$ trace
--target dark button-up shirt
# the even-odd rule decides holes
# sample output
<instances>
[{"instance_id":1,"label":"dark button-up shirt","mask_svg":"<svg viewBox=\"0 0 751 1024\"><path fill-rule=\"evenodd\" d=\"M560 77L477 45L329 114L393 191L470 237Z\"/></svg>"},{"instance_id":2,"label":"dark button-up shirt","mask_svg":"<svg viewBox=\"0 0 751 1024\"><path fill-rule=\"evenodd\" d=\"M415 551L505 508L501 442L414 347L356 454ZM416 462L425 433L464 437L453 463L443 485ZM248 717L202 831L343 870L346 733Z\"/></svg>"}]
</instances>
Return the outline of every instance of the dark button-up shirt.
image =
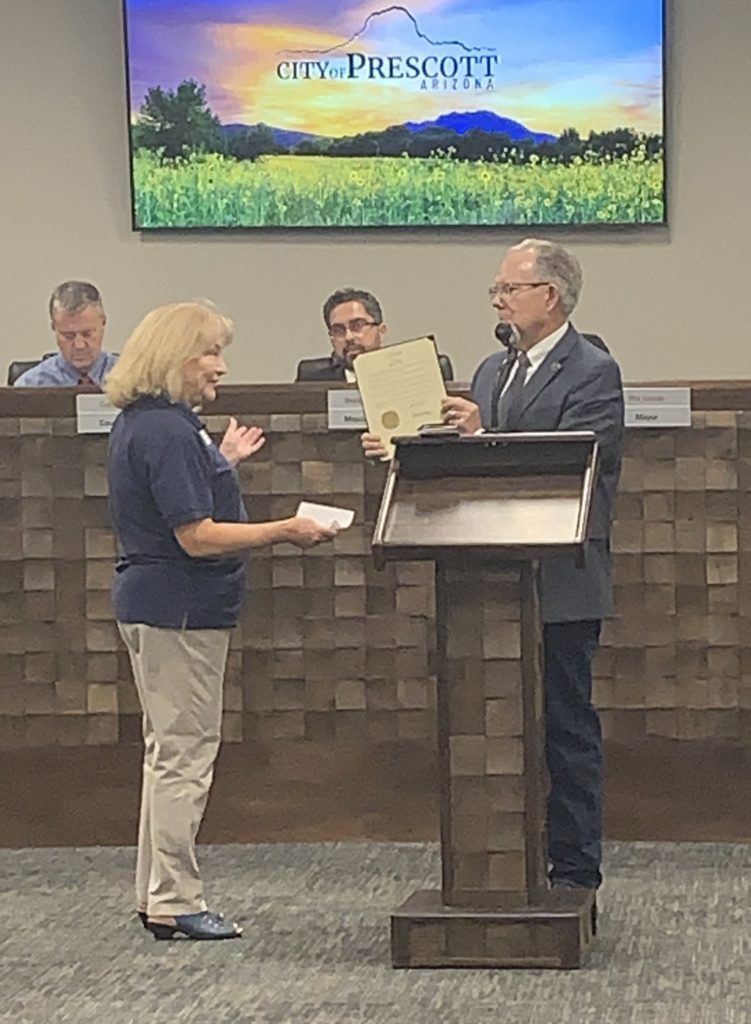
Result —
<instances>
[{"instance_id":1,"label":"dark button-up shirt","mask_svg":"<svg viewBox=\"0 0 751 1024\"><path fill-rule=\"evenodd\" d=\"M179 526L209 518L219 522L248 522L236 472L211 440L200 419L185 405L165 398L143 397L123 410L113 425L109 443L108 466L110 513L120 552L113 590L113 600L117 621L167 628L192 629L230 628L237 624L245 587L245 564L238 556L193 558L182 549L172 532Z\"/></svg>"}]
</instances>

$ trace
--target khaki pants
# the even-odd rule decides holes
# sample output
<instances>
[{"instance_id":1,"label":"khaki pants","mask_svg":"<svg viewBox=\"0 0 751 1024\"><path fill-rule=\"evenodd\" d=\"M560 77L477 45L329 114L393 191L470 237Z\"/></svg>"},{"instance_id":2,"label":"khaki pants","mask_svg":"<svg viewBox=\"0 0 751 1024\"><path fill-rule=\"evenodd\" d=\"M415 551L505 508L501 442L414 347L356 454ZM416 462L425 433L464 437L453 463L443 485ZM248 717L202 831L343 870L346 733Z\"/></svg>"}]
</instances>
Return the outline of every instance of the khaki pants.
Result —
<instances>
[{"instance_id":1,"label":"khaki pants","mask_svg":"<svg viewBox=\"0 0 751 1024\"><path fill-rule=\"evenodd\" d=\"M144 757L136 875L136 907L153 917L200 912L206 909L196 857L195 840L205 809L220 741L223 681L229 645L229 630L182 630L155 628L144 624L117 624L127 647L143 714Z\"/></svg>"}]
</instances>

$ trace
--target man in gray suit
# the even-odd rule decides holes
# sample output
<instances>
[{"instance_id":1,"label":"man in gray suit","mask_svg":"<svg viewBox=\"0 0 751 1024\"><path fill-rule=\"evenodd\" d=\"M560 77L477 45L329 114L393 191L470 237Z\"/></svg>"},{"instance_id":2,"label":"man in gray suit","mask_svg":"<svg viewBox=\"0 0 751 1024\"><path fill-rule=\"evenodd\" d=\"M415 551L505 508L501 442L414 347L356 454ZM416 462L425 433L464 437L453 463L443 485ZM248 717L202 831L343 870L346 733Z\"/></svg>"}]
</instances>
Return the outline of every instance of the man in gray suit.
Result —
<instances>
[{"instance_id":1,"label":"man in gray suit","mask_svg":"<svg viewBox=\"0 0 751 1024\"><path fill-rule=\"evenodd\" d=\"M597 889L600 883L601 841L602 744L599 718L591 700L592 681L591 662L598 645L602 619L612 613L609 543L612 506L621 466L624 426L623 391L619 367L610 355L583 338L569 321L582 289L582 272L577 259L558 244L531 238L508 250L489 293L509 341L508 350L491 355L478 367L472 382L472 401L451 396L444 401L444 419L465 434L485 430L514 431L594 430L600 444L600 466L594 497L584 568L576 567L573 556L553 556L542 559L539 586L543 624L546 709L546 754L551 784L548 805L548 834L551 885Z\"/></svg>"}]
</instances>

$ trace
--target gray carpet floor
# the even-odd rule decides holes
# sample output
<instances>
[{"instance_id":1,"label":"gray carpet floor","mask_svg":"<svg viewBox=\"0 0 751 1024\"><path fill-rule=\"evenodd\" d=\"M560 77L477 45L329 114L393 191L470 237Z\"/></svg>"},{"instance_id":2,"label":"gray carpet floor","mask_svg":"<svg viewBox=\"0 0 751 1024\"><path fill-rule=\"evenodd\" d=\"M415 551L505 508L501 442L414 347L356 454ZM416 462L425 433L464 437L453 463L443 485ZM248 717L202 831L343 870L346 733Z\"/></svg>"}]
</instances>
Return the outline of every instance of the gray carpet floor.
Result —
<instances>
[{"instance_id":1,"label":"gray carpet floor","mask_svg":"<svg viewBox=\"0 0 751 1024\"><path fill-rule=\"evenodd\" d=\"M601 930L584 968L578 972L461 970L393 971L389 960L389 914L413 889L435 886L439 870L438 847L424 844L323 843L202 847L202 871L209 884L212 907L229 912L246 927L243 939L226 943L154 942L131 915L132 848L0 850L0 1021L21 1024L190 1022L194 1024L361 1024L490 1024L657 1024L746 1024L751 1021L751 845L619 843L607 845L607 882L601 897Z\"/></svg>"}]
</instances>

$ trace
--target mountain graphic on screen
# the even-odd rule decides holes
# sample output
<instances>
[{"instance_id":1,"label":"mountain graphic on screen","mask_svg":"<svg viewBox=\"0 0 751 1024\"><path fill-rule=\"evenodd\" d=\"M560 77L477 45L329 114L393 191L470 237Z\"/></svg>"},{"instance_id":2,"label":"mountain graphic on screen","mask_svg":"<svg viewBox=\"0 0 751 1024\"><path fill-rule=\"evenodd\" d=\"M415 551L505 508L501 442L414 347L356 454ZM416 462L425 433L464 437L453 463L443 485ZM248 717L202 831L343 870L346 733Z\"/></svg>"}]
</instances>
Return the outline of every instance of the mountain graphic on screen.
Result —
<instances>
[{"instance_id":1,"label":"mountain graphic on screen","mask_svg":"<svg viewBox=\"0 0 751 1024\"><path fill-rule=\"evenodd\" d=\"M481 110L472 112L453 112L442 115L433 120L420 122L406 122L400 125L393 125L392 128L403 128L415 135L432 129L437 130L452 131L459 135L463 135L472 130L504 134L514 141L532 140L536 143L556 141L556 136L533 131L518 121L500 116L488 110ZM278 128L261 124L230 123L222 126L222 133L229 139L244 132L261 127L269 127L276 142L285 147L293 147L303 142L325 141L331 138L315 134Z\"/></svg>"},{"instance_id":2,"label":"mountain graphic on screen","mask_svg":"<svg viewBox=\"0 0 751 1024\"><path fill-rule=\"evenodd\" d=\"M482 110L471 112L454 112L442 115L434 120L419 122L405 122L404 127L411 132L418 133L433 129L440 129L453 131L462 136L471 130L480 130L486 132L507 134L513 141L531 140L537 143L555 141L556 137L550 134L533 131L518 121L500 116L489 110Z\"/></svg>"},{"instance_id":3,"label":"mountain graphic on screen","mask_svg":"<svg viewBox=\"0 0 751 1024\"><path fill-rule=\"evenodd\" d=\"M411 24L416 36L424 42L433 47L450 47L459 48L468 53L477 52L494 52L495 48L470 46L459 40L433 40L422 31L416 18L406 6L400 5L389 5L389 6L372 12L367 16L361 28L348 39L341 43L326 49L304 49L279 51L280 53L302 55L322 55L334 53L347 47L356 42L366 34L369 27L374 21L388 15L394 14L407 18Z\"/></svg>"},{"instance_id":4,"label":"mountain graphic on screen","mask_svg":"<svg viewBox=\"0 0 751 1024\"><path fill-rule=\"evenodd\" d=\"M276 143L285 147L293 147L302 142L312 142L321 140L325 137L312 133L277 128L260 122L255 124L233 123L226 124L221 126L221 132L227 138L232 138L246 132L256 129L269 127Z\"/></svg>"}]
</instances>

